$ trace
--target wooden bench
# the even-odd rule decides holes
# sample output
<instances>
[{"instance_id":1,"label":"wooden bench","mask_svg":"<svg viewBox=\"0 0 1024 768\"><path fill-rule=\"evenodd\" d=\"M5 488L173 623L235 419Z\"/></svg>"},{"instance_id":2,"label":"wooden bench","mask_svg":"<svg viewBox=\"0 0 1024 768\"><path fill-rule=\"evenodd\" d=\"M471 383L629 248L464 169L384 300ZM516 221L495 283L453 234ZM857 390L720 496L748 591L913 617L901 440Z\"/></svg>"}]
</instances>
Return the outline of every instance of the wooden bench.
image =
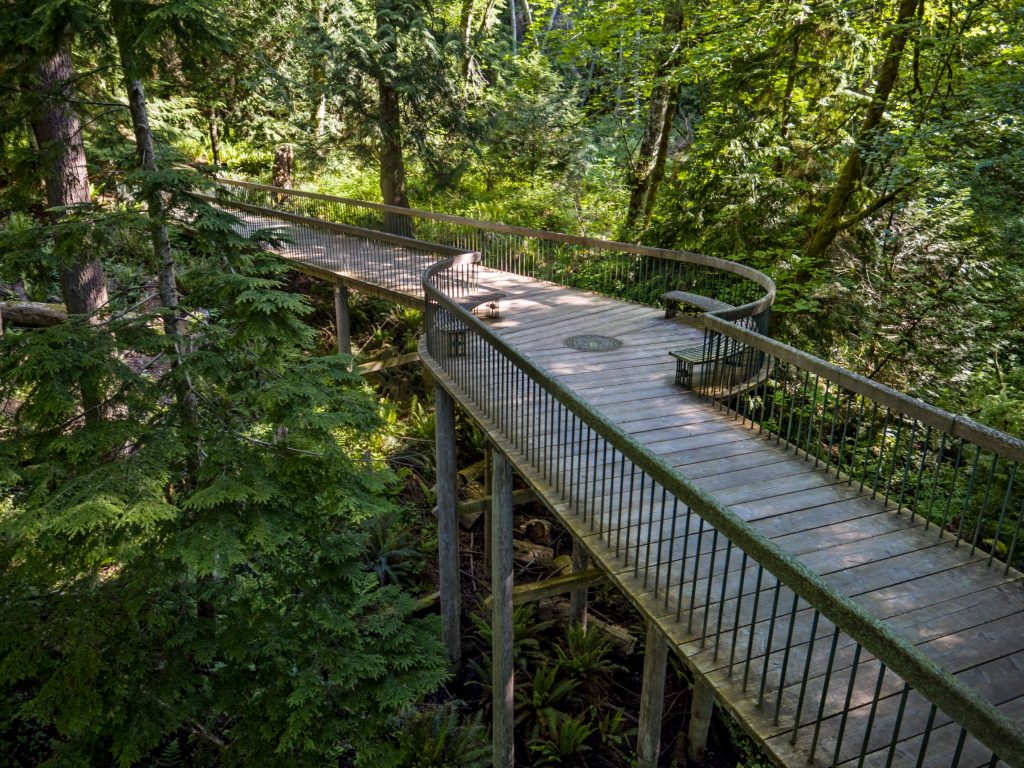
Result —
<instances>
[{"instance_id":1,"label":"wooden bench","mask_svg":"<svg viewBox=\"0 0 1024 768\"><path fill-rule=\"evenodd\" d=\"M695 366L717 361L729 356L730 352L729 348L735 346L731 344L719 345L717 349L712 349L702 344L677 350L671 350L668 354L676 360L675 383L683 386L689 389L693 389L693 376Z\"/></svg>"},{"instance_id":2,"label":"wooden bench","mask_svg":"<svg viewBox=\"0 0 1024 768\"><path fill-rule=\"evenodd\" d=\"M447 355L452 356L462 356L466 354L466 329L463 323L445 309L439 309L435 322L435 328L447 341ZM467 311L472 311L487 304L487 319L497 319L499 315L499 301L507 295L503 292L481 285L476 285L476 292L456 298L454 302Z\"/></svg>"},{"instance_id":3,"label":"wooden bench","mask_svg":"<svg viewBox=\"0 0 1024 768\"><path fill-rule=\"evenodd\" d=\"M698 308L702 313L733 308L733 305L701 295L682 291L669 291L660 295L660 299L665 303L665 318L672 318L676 316L680 304L685 304Z\"/></svg>"}]
</instances>

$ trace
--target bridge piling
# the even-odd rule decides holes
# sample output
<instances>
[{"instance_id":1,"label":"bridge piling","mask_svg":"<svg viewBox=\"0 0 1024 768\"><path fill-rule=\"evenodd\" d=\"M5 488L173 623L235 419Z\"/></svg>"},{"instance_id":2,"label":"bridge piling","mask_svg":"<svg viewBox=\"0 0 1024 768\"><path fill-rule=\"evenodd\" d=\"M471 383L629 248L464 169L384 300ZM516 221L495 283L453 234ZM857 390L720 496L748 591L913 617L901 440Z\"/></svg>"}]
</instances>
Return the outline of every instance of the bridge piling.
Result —
<instances>
[{"instance_id":1,"label":"bridge piling","mask_svg":"<svg viewBox=\"0 0 1024 768\"><path fill-rule=\"evenodd\" d=\"M712 686L699 679L695 679L691 693L691 709L686 741L687 759L692 763L699 765L705 763L708 734L714 707L714 696Z\"/></svg>"},{"instance_id":2,"label":"bridge piling","mask_svg":"<svg viewBox=\"0 0 1024 768\"><path fill-rule=\"evenodd\" d=\"M338 354L351 354L351 342L349 300L349 289L343 282L336 282L334 286L335 314L337 344Z\"/></svg>"},{"instance_id":3,"label":"bridge piling","mask_svg":"<svg viewBox=\"0 0 1024 768\"><path fill-rule=\"evenodd\" d=\"M637 768L657 768L660 747L662 722L664 710L664 696L667 659L667 645L665 636L655 622L651 621L648 625L644 653L644 664L639 717L637 755Z\"/></svg>"},{"instance_id":4,"label":"bridge piling","mask_svg":"<svg viewBox=\"0 0 1024 768\"><path fill-rule=\"evenodd\" d=\"M492 718L493 768L514 768L514 679L513 656L513 537L512 495L513 475L512 465L503 453L494 449L492 453L492 504L491 527L492 583Z\"/></svg>"},{"instance_id":5,"label":"bridge piling","mask_svg":"<svg viewBox=\"0 0 1024 768\"><path fill-rule=\"evenodd\" d=\"M588 588L584 588L570 593L570 624L578 624L586 628L588 605ZM589 559L585 550L579 541L574 535L571 555L573 573L578 574L589 569Z\"/></svg>"},{"instance_id":6,"label":"bridge piling","mask_svg":"<svg viewBox=\"0 0 1024 768\"><path fill-rule=\"evenodd\" d=\"M449 662L453 670L457 669L461 655L459 551L459 524L457 508L457 478L454 406L451 396L439 385L435 385L435 436L437 509L440 593L442 620L442 636Z\"/></svg>"}]
</instances>

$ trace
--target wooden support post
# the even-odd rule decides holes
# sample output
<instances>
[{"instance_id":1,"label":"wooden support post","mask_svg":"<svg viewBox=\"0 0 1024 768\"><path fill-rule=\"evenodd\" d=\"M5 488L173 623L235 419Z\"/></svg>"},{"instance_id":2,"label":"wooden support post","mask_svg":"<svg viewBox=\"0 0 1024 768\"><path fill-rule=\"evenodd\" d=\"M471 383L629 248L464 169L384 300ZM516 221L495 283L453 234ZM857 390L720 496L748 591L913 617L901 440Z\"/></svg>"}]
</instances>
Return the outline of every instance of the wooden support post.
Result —
<instances>
[{"instance_id":1,"label":"wooden support post","mask_svg":"<svg viewBox=\"0 0 1024 768\"><path fill-rule=\"evenodd\" d=\"M664 697L667 654L667 644L664 636L655 622L651 621L648 625L644 655L644 664L638 729L637 768L657 768L660 746L661 729L664 707Z\"/></svg>"},{"instance_id":2,"label":"wooden support post","mask_svg":"<svg viewBox=\"0 0 1024 768\"><path fill-rule=\"evenodd\" d=\"M439 385L435 385L435 435L437 510L439 552L439 567L443 640L452 669L457 669L461 654L459 554L459 525L457 509L457 479L454 406L451 396Z\"/></svg>"},{"instance_id":3,"label":"wooden support post","mask_svg":"<svg viewBox=\"0 0 1024 768\"><path fill-rule=\"evenodd\" d=\"M336 324L337 347L339 354L351 354L350 318L349 309L349 291L347 286L340 282L335 284L334 289Z\"/></svg>"},{"instance_id":4,"label":"wooden support post","mask_svg":"<svg viewBox=\"0 0 1024 768\"><path fill-rule=\"evenodd\" d=\"M491 504L484 508L484 532L483 543L484 567L487 568L491 567L491 542L492 532L491 521L492 517L491 512ZM492 451L490 447L484 447L484 492L487 497L493 497L493 492L492 472L493 466Z\"/></svg>"},{"instance_id":5,"label":"wooden support post","mask_svg":"<svg viewBox=\"0 0 1024 768\"><path fill-rule=\"evenodd\" d=\"M513 609L513 570L512 467L503 454L495 450L492 454L493 479L492 490L491 538L492 568L492 598L493 602L492 623L492 712L493 768L514 768L514 694L512 613Z\"/></svg>"},{"instance_id":6,"label":"wooden support post","mask_svg":"<svg viewBox=\"0 0 1024 768\"><path fill-rule=\"evenodd\" d=\"M706 756L707 739L714 706L713 687L701 680L696 680L691 691L692 696L690 717L687 735L687 757L689 761L698 765L704 763Z\"/></svg>"},{"instance_id":7,"label":"wooden support post","mask_svg":"<svg viewBox=\"0 0 1024 768\"><path fill-rule=\"evenodd\" d=\"M585 630L587 623L588 589L585 587L570 593L570 624L580 624ZM588 570L589 559L581 543L574 536L572 546L572 562L574 574L579 574Z\"/></svg>"}]
</instances>

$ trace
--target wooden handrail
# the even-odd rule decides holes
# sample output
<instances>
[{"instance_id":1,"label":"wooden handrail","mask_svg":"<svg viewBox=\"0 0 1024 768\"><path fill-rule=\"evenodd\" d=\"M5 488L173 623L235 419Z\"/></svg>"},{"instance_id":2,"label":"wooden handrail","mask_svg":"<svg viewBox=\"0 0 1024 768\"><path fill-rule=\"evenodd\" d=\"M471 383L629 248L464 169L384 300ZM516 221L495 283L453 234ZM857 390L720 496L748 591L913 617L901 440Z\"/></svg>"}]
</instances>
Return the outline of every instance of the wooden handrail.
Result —
<instances>
[{"instance_id":1,"label":"wooden handrail","mask_svg":"<svg viewBox=\"0 0 1024 768\"><path fill-rule=\"evenodd\" d=\"M853 393L864 396L903 415L913 418L925 425L971 442L1010 460L1024 463L1024 441L1005 433L982 424L966 416L955 414L814 356L794 347L722 319L715 313L708 313L704 318L706 328L741 342L754 349L770 354L783 362L790 363L830 381Z\"/></svg>"}]
</instances>

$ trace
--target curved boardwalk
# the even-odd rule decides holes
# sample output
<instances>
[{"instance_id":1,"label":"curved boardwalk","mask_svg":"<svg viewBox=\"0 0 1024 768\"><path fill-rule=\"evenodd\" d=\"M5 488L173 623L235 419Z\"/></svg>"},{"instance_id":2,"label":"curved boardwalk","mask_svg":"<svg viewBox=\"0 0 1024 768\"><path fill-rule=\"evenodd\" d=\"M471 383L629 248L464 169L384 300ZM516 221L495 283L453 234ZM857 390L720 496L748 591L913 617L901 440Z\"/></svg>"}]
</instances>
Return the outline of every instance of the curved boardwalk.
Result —
<instances>
[{"instance_id":1,"label":"curved boardwalk","mask_svg":"<svg viewBox=\"0 0 1024 768\"><path fill-rule=\"evenodd\" d=\"M887 624L1017 723L1024 723L1024 592L1020 572L987 566L988 554L960 543L864 487L762 432L759 427L675 385L669 350L701 344L705 331L664 317L661 311L495 270L480 269L480 280L507 294L490 329L652 452L800 561L835 589ZM781 585L760 581L760 572L695 514L668 516L640 488L626 487L607 457L567 432L533 389L468 395L435 361L426 360L433 373L498 442L505 436L489 416L509 397L533 400L538 416L521 427L528 438L576 458L558 477L537 472L549 460L506 440L505 449L517 469L582 540L594 560L647 616L656 621L680 656L715 688L716 696L782 765L805 764L812 750L819 765L992 766L991 753L899 680ZM422 306L421 271L438 259L437 253L304 228L244 213L247 227L272 224L294 238L280 252L317 273L334 272L359 287L377 280L373 258L389 261L387 293L414 306ZM614 337L622 345L611 352L581 352L566 347L566 338L586 334ZM565 488L582 474L593 479L585 506L567 504ZM472 347L458 365L476 365Z\"/></svg>"}]
</instances>

